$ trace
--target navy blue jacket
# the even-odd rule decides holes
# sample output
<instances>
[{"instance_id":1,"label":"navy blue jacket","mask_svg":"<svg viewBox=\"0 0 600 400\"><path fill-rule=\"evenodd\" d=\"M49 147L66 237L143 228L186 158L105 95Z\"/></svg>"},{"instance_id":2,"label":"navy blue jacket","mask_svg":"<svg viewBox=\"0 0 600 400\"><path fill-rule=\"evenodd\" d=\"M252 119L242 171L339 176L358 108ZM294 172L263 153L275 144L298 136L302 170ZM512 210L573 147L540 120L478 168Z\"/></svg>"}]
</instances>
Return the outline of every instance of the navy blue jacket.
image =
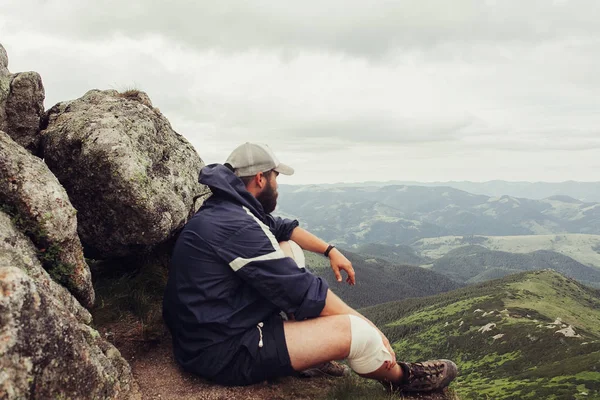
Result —
<instances>
[{"instance_id":1,"label":"navy blue jacket","mask_svg":"<svg viewBox=\"0 0 600 400\"><path fill-rule=\"evenodd\" d=\"M238 346L258 348L256 324L279 315L280 311L293 314L297 320L317 317L324 307L328 286L324 280L297 266L293 259L285 256L277 242L288 240L298 222L287 219L277 218L265 213L260 203L246 189L242 181L223 165L213 164L202 168L199 181L210 187L213 194L186 225L178 238L173 251L168 282L163 302L163 317L172 334L175 358L184 368L206 376L205 370L215 372L226 366Z\"/></svg>"}]
</instances>

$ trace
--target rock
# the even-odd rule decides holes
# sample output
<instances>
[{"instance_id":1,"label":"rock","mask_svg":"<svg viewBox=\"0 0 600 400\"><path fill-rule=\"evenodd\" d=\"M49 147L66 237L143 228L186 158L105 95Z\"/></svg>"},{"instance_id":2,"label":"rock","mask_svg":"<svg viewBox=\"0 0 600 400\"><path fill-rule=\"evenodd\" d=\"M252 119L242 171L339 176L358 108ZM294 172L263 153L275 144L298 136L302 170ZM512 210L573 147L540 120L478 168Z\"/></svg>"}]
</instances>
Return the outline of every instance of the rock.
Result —
<instances>
[{"instance_id":1,"label":"rock","mask_svg":"<svg viewBox=\"0 0 600 400\"><path fill-rule=\"evenodd\" d=\"M52 296L22 269L3 265L0 269L0 372L0 397L4 399L21 399L25 398L38 399L91 399L124 397L129 393L133 393L134 384L130 368L117 349L100 337L97 331L79 321L64 307L57 306Z\"/></svg>"},{"instance_id":2,"label":"rock","mask_svg":"<svg viewBox=\"0 0 600 400\"><path fill-rule=\"evenodd\" d=\"M3 76L9 74L8 67L8 56L6 51L0 42L0 76Z\"/></svg>"},{"instance_id":3,"label":"rock","mask_svg":"<svg viewBox=\"0 0 600 400\"><path fill-rule=\"evenodd\" d=\"M32 278L39 290L44 292L61 306L65 308L77 318L81 322L88 324L91 322L91 315L67 290L52 279L42 266L37 257L37 250L33 244L23 233L19 232L17 227L13 223L8 215L0 211L0 267L17 267L24 271L28 276Z\"/></svg>"},{"instance_id":4,"label":"rock","mask_svg":"<svg viewBox=\"0 0 600 400\"><path fill-rule=\"evenodd\" d=\"M32 155L3 132L0 131L0 205L17 221L19 229L28 234L38 248L40 257L45 267L53 278L67 287L85 307L91 307L94 302L94 291L91 280L90 270L83 256L83 250L77 232L76 211L69 200L67 193L42 160Z\"/></svg>"},{"instance_id":5,"label":"rock","mask_svg":"<svg viewBox=\"0 0 600 400\"><path fill-rule=\"evenodd\" d=\"M485 325L478 329L478 332L484 333L490 331L496 327L496 324L494 323L489 323Z\"/></svg>"},{"instance_id":6,"label":"rock","mask_svg":"<svg viewBox=\"0 0 600 400\"><path fill-rule=\"evenodd\" d=\"M79 99L57 104L48 111L43 132L43 151L46 162L66 189L73 204L78 211L79 234L87 254L94 258L109 258L140 254L169 239L183 226L194 210L193 198L207 190L197 182L199 171L204 164L190 143L172 129L168 121L158 110L154 109L145 93L134 91L119 93L113 90L104 91L92 90Z\"/></svg>"},{"instance_id":7,"label":"rock","mask_svg":"<svg viewBox=\"0 0 600 400\"><path fill-rule=\"evenodd\" d=\"M45 92L40 75L35 72L27 72L11 74L8 69L8 58L5 50L0 44L0 129L8 134L11 138L34 154L38 153L40 141L40 122L44 112L44 106Z\"/></svg>"},{"instance_id":8,"label":"rock","mask_svg":"<svg viewBox=\"0 0 600 400\"><path fill-rule=\"evenodd\" d=\"M45 93L41 78L39 74L35 72L14 73L10 86L10 91L5 104L5 110L7 121L6 131L14 140L34 154L37 154L41 138L40 133L40 122L44 112L44 105Z\"/></svg>"},{"instance_id":9,"label":"rock","mask_svg":"<svg viewBox=\"0 0 600 400\"><path fill-rule=\"evenodd\" d=\"M557 330L555 333L563 334L566 337L572 337L581 338L581 335L577 334L571 325L570 325L565 328L560 330Z\"/></svg>"}]
</instances>

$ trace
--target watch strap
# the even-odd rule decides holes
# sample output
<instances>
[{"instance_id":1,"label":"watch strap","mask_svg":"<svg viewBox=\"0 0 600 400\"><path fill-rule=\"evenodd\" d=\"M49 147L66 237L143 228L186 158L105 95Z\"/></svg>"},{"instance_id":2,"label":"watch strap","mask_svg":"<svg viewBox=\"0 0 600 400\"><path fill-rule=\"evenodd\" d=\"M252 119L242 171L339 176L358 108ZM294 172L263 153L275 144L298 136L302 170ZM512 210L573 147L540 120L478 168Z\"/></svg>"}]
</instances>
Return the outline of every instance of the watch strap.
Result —
<instances>
[{"instance_id":1,"label":"watch strap","mask_svg":"<svg viewBox=\"0 0 600 400\"><path fill-rule=\"evenodd\" d=\"M323 253L325 257L329 257L329 254L331 250L335 248L335 246L330 244L329 244L327 248L324 253Z\"/></svg>"}]
</instances>

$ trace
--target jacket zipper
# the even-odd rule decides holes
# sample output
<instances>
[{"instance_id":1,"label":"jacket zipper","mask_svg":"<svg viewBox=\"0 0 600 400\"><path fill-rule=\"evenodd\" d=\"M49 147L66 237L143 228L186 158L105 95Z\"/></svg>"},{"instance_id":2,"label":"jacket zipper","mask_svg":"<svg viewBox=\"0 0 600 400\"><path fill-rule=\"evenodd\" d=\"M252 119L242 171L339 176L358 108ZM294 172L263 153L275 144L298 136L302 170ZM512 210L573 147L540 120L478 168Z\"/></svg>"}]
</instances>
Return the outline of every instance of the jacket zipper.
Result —
<instances>
[{"instance_id":1,"label":"jacket zipper","mask_svg":"<svg viewBox=\"0 0 600 400\"><path fill-rule=\"evenodd\" d=\"M261 348L263 347L263 336L262 329L260 329L264 326L263 322L259 322L257 325L257 328L259 332L260 338L259 342L258 343L258 347Z\"/></svg>"}]
</instances>

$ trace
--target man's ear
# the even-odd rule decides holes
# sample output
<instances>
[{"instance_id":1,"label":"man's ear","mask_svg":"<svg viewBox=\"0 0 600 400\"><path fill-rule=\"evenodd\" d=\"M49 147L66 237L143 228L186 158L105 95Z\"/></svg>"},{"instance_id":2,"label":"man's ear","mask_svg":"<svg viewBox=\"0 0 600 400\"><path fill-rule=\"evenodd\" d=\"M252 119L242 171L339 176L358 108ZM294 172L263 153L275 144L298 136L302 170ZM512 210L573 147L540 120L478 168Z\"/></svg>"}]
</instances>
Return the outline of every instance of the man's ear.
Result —
<instances>
[{"instance_id":1,"label":"man's ear","mask_svg":"<svg viewBox=\"0 0 600 400\"><path fill-rule=\"evenodd\" d=\"M261 172L257 173L254 180L256 185L261 189L264 187L265 183L264 184L262 180L264 176L265 175Z\"/></svg>"}]
</instances>

